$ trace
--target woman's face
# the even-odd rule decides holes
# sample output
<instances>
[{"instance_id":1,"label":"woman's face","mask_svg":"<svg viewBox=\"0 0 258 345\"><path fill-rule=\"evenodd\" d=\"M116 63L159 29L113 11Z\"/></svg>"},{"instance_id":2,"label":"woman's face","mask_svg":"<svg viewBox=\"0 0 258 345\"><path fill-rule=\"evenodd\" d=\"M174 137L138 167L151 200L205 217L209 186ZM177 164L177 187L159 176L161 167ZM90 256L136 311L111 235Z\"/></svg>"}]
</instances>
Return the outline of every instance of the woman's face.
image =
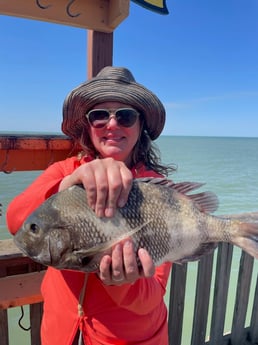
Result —
<instances>
[{"instance_id":1,"label":"woman's face","mask_svg":"<svg viewBox=\"0 0 258 345\"><path fill-rule=\"evenodd\" d=\"M139 118L138 116L135 123L130 127L124 127L118 124L116 119L113 115L107 124L102 128L95 128L90 125L90 134L91 140L95 148L103 158L111 157L117 160L125 162L129 167L131 162L131 157L132 151L140 135L141 127ZM128 104L117 102L104 102L98 104L93 107L93 109L109 109L115 110L121 108L134 108Z\"/></svg>"}]
</instances>

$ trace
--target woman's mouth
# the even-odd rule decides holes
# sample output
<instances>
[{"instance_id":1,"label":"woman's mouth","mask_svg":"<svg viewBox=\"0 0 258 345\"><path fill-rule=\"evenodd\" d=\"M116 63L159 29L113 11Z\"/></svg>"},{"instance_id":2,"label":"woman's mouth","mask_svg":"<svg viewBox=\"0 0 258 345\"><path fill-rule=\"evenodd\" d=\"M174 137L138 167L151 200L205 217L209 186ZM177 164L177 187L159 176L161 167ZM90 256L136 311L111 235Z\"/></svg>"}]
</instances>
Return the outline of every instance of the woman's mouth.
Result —
<instances>
[{"instance_id":1,"label":"woman's mouth","mask_svg":"<svg viewBox=\"0 0 258 345\"><path fill-rule=\"evenodd\" d=\"M104 137L104 140L107 142L113 143L111 142L117 143L122 142L120 141L124 140L124 137L118 136L120 137L115 136L117 137L111 136L113 137L108 136L110 137Z\"/></svg>"}]
</instances>

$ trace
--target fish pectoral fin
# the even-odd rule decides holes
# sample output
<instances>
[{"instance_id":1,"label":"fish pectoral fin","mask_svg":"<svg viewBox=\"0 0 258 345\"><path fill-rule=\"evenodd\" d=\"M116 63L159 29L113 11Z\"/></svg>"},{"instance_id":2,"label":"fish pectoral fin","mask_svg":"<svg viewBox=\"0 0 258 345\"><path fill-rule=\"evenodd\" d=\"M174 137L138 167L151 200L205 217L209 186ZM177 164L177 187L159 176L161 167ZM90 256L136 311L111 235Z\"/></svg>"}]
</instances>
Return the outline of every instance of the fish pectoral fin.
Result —
<instances>
[{"instance_id":1,"label":"fish pectoral fin","mask_svg":"<svg viewBox=\"0 0 258 345\"><path fill-rule=\"evenodd\" d=\"M142 229L147 225L151 223L153 221L151 220L145 222L139 226L126 232L119 236L115 239L110 241L109 244L108 248L110 248L120 242L132 236L136 233L140 231Z\"/></svg>"},{"instance_id":2,"label":"fish pectoral fin","mask_svg":"<svg viewBox=\"0 0 258 345\"><path fill-rule=\"evenodd\" d=\"M183 258L178 260L174 261L174 263L181 264L191 261L196 261L200 260L203 256L210 254L217 248L218 243L203 243L196 251L189 256Z\"/></svg>"},{"instance_id":3,"label":"fish pectoral fin","mask_svg":"<svg viewBox=\"0 0 258 345\"><path fill-rule=\"evenodd\" d=\"M83 255L86 257L92 256L100 253L106 251L110 250L113 246L126 239L130 237L139 231L147 225L153 221L151 220L140 225L140 226L126 232L114 239L108 241L104 243L96 245L90 248L84 249L73 250L74 255Z\"/></svg>"}]
</instances>

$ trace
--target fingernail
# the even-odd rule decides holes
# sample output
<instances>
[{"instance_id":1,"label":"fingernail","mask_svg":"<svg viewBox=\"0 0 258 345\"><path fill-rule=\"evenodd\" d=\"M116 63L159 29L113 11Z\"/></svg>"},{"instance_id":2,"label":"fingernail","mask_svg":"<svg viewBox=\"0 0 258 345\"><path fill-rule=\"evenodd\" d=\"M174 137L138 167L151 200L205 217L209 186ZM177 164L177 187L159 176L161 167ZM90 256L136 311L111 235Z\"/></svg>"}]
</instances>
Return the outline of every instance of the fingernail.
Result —
<instances>
[{"instance_id":1,"label":"fingernail","mask_svg":"<svg viewBox=\"0 0 258 345\"><path fill-rule=\"evenodd\" d=\"M104 217L104 213L102 209L94 211L96 212L97 217L101 218Z\"/></svg>"},{"instance_id":2,"label":"fingernail","mask_svg":"<svg viewBox=\"0 0 258 345\"><path fill-rule=\"evenodd\" d=\"M139 255L144 256L148 254L147 250L143 248L140 248L138 252L138 254L141 254Z\"/></svg>"},{"instance_id":3,"label":"fingernail","mask_svg":"<svg viewBox=\"0 0 258 345\"><path fill-rule=\"evenodd\" d=\"M106 208L105 211L105 216L110 218L114 216L115 211L114 208Z\"/></svg>"},{"instance_id":4,"label":"fingernail","mask_svg":"<svg viewBox=\"0 0 258 345\"><path fill-rule=\"evenodd\" d=\"M133 246L132 242L128 240L127 239L124 243L124 247L127 247L128 248Z\"/></svg>"},{"instance_id":5,"label":"fingernail","mask_svg":"<svg viewBox=\"0 0 258 345\"><path fill-rule=\"evenodd\" d=\"M124 207L126 203L126 200L122 198L118 200L118 207Z\"/></svg>"},{"instance_id":6,"label":"fingernail","mask_svg":"<svg viewBox=\"0 0 258 345\"><path fill-rule=\"evenodd\" d=\"M122 247L121 249L121 245L119 242L117 245L116 243L114 250L119 251L121 251Z\"/></svg>"}]
</instances>

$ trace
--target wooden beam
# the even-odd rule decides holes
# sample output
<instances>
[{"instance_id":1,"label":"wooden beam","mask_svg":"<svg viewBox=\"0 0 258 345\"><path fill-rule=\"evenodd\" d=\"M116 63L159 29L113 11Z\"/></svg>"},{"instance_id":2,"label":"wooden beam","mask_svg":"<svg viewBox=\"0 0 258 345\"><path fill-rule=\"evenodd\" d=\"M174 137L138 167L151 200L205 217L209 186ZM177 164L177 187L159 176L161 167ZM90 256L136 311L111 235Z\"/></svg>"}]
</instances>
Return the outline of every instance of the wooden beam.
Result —
<instances>
[{"instance_id":1,"label":"wooden beam","mask_svg":"<svg viewBox=\"0 0 258 345\"><path fill-rule=\"evenodd\" d=\"M90 30L88 32L88 71L88 77L89 79L97 75L97 74L103 67L108 66L112 66L113 62L113 33L104 33L96 31Z\"/></svg>"},{"instance_id":2,"label":"wooden beam","mask_svg":"<svg viewBox=\"0 0 258 345\"><path fill-rule=\"evenodd\" d=\"M0 171L7 172L20 171L43 170L52 163L66 158L70 155L78 152L79 148L73 150L73 142L68 138L62 135L0 135Z\"/></svg>"},{"instance_id":3,"label":"wooden beam","mask_svg":"<svg viewBox=\"0 0 258 345\"><path fill-rule=\"evenodd\" d=\"M6 1L2 1L0 7L0 13L6 15L14 16L43 21L67 25L105 32L112 32L129 14L129 0L75 0L77 1L59 0L54 1L52 0L26 0L26 2L18 0L10 0Z\"/></svg>"},{"instance_id":4,"label":"wooden beam","mask_svg":"<svg viewBox=\"0 0 258 345\"><path fill-rule=\"evenodd\" d=\"M38 303L43 301L43 299L40 290L41 283L45 273L45 270L40 272L36 272L19 275L5 277L0 279L0 309L7 309L11 307L15 307L23 305Z\"/></svg>"}]
</instances>

